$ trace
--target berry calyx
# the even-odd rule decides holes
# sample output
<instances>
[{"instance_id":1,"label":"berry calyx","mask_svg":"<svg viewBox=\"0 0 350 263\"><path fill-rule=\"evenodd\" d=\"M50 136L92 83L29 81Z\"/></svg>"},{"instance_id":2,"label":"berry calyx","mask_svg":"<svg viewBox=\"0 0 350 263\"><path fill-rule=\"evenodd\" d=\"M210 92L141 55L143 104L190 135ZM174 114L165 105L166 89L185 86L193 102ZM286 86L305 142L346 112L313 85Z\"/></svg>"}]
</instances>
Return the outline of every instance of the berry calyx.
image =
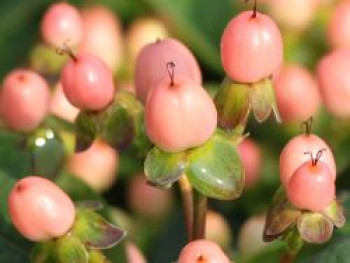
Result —
<instances>
[{"instance_id":1,"label":"berry calyx","mask_svg":"<svg viewBox=\"0 0 350 263\"><path fill-rule=\"evenodd\" d=\"M22 179L17 182L10 193L8 199L9 212L12 222L20 233L25 237L30 240L38 242L46 241L66 234L72 226L75 218L75 208L73 203L66 193L65 193L57 186L52 182L44 178L35 176L30 176Z\"/></svg>"}]
</instances>

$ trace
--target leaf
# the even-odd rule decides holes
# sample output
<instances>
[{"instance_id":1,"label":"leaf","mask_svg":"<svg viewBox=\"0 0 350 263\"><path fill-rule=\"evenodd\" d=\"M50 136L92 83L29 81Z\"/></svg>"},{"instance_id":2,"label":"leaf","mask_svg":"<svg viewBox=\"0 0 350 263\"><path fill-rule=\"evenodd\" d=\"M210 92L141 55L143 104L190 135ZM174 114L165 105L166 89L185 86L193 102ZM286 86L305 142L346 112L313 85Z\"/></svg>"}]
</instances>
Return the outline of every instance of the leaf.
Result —
<instances>
[{"instance_id":1,"label":"leaf","mask_svg":"<svg viewBox=\"0 0 350 263\"><path fill-rule=\"evenodd\" d=\"M31 157L31 174L42 176L51 179L56 176L60 169L64 161L65 156L63 143L56 133L51 129L45 128L37 131L29 138L27 146L29 152Z\"/></svg>"},{"instance_id":2,"label":"leaf","mask_svg":"<svg viewBox=\"0 0 350 263\"><path fill-rule=\"evenodd\" d=\"M346 221L345 215L344 214L344 210L342 206L335 200L325 209L325 210L321 212L324 215L329 219L330 219L335 226L339 228L343 227L345 225Z\"/></svg>"},{"instance_id":3,"label":"leaf","mask_svg":"<svg viewBox=\"0 0 350 263\"><path fill-rule=\"evenodd\" d=\"M311 212L305 212L297 219L297 225L301 238L307 242L312 243L321 244L327 242L331 238L333 231L333 225L331 221L325 216L319 213Z\"/></svg>"},{"instance_id":4,"label":"leaf","mask_svg":"<svg viewBox=\"0 0 350 263\"><path fill-rule=\"evenodd\" d=\"M61 263L88 263L89 261L88 253L85 247L82 242L78 238L73 235L66 235L66 236L59 238L56 242L56 252L58 260Z\"/></svg>"},{"instance_id":5,"label":"leaf","mask_svg":"<svg viewBox=\"0 0 350 263\"><path fill-rule=\"evenodd\" d=\"M175 182L180 178L184 171L186 164L186 152L174 153L168 153L161 150L156 147L152 148L147 155L145 162L144 169L147 180L153 185L162 188L169 188Z\"/></svg>"},{"instance_id":6,"label":"leaf","mask_svg":"<svg viewBox=\"0 0 350 263\"><path fill-rule=\"evenodd\" d=\"M81 209L77 211L76 221L73 226L71 233L76 236L84 243L87 248L92 249L107 249L112 247L119 243L126 235L125 231L111 224L98 214L91 210L81 210Z\"/></svg>"},{"instance_id":7,"label":"leaf","mask_svg":"<svg viewBox=\"0 0 350 263\"><path fill-rule=\"evenodd\" d=\"M251 106L250 105L251 89L249 85L243 84L235 83L227 77L226 77L214 99L218 114L218 126L224 129L231 130L235 128L240 125L244 127L247 121L249 114Z\"/></svg>"},{"instance_id":8,"label":"leaf","mask_svg":"<svg viewBox=\"0 0 350 263\"><path fill-rule=\"evenodd\" d=\"M284 191L283 187L280 187L277 191L273 199L272 204L269 210L267 215L266 222L264 230L264 241L271 241L284 233L289 227L295 223L297 219L302 213L292 205L288 200Z\"/></svg>"},{"instance_id":9,"label":"leaf","mask_svg":"<svg viewBox=\"0 0 350 263\"><path fill-rule=\"evenodd\" d=\"M242 194L244 183L244 170L241 163L240 158L234 146L226 139L215 134L211 139L202 146L189 151L188 154L188 164L185 170L185 173L191 184L195 188L201 193L209 197L222 200L232 200L237 198Z\"/></svg>"},{"instance_id":10,"label":"leaf","mask_svg":"<svg viewBox=\"0 0 350 263\"><path fill-rule=\"evenodd\" d=\"M256 119L259 123L264 122L270 115L273 110L277 123L282 122L278 111L277 106L272 80L268 78L265 79L252 85L251 90L252 88L251 107Z\"/></svg>"}]
</instances>

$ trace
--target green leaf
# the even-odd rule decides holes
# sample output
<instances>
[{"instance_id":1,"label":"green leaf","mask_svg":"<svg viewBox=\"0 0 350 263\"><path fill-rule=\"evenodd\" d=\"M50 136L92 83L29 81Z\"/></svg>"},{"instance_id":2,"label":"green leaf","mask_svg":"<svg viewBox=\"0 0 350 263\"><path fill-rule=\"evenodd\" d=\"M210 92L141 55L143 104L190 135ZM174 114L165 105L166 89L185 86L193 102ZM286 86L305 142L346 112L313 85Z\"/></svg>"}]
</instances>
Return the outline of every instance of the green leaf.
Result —
<instances>
[{"instance_id":1,"label":"green leaf","mask_svg":"<svg viewBox=\"0 0 350 263\"><path fill-rule=\"evenodd\" d=\"M331 238L333 231L333 223L325 216L320 213L310 212L305 212L300 216L298 217L297 224L298 230L300 235L302 239L309 243L313 243L320 244L327 242Z\"/></svg>"},{"instance_id":2,"label":"green leaf","mask_svg":"<svg viewBox=\"0 0 350 263\"><path fill-rule=\"evenodd\" d=\"M226 139L215 134L211 139L202 146L189 151L188 154L188 164L186 168L185 173L191 184L195 188L201 193L208 197L223 200L232 200L237 198L242 194L244 183L244 170L241 163L240 158L235 147Z\"/></svg>"},{"instance_id":3,"label":"green leaf","mask_svg":"<svg viewBox=\"0 0 350 263\"><path fill-rule=\"evenodd\" d=\"M58 260L61 263L88 263L89 261L88 253L83 243L78 238L73 235L66 235L66 236L59 238L56 242L56 252Z\"/></svg>"},{"instance_id":4,"label":"green leaf","mask_svg":"<svg viewBox=\"0 0 350 263\"><path fill-rule=\"evenodd\" d=\"M111 224L107 221L101 216L95 212L91 210L80 209L77 212L76 220L73 226L71 233L76 236L84 243L87 248L92 249L107 249L112 247L119 243L126 235L125 231Z\"/></svg>"},{"instance_id":5,"label":"green leaf","mask_svg":"<svg viewBox=\"0 0 350 263\"><path fill-rule=\"evenodd\" d=\"M214 101L217 109L218 115L218 126L222 128L231 130L235 128L240 125L245 126L248 118L251 106L250 105L251 89L249 85L243 84L235 83L227 77L226 77L218 92L215 97Z\"/></svg>"},{"instance_id":6,"label":"green leaf","mask_svg":"<svg viewBox=\"0 0 350 263\"><path fill-rule=\"evenodd\" d=\"M181 177L184 171L186 164L186 152L174 153L168 153L161 150L155 147L150 150L146 158L144 168L145 174L149 182L153 185L162 188L168 188Z\"/></svg>"},{"instance_id":7,"label":"green leaf","mask_svg":"<svg viewBox=\"0 0 350 263\"><path fill-rule=\"evenodd\" d=\"M284 191L283 187L280 187L277 191L273 199L272 204L269 210L267 215L266 222L264 230L264 241L271 241L283 234L289 227L295 223L297 219L301 214L300 210L296 209L288 200Z\"/></svg>"},{"instance_id":8,"label":"green leaf","mask_svg":"<svg viewBox=\"0 0 350 263\"><path fill-rule=\"evenodd\" d=\"M52 178L56 176L60 169L63 164L65 156L63 143L56 133L52 129L44 128L37 131L29 138L27 147L31 157L31 167L32 165L31 174L37 175L52 179Z\"/></svg>"},{"instance_id":9,"label":"green leaf","mask_svg":"<svg viewBox=\"0 0 350 263\"><path fill-rule=\"evenodd\" d=\"M251 107L256 119L259 122L264 122L270 115L273 110L274 114L277 122L282 122L278 112L276 100L272 81L269 77L265 79L252 85L251 90L252 88Z\"/></svg>"}]
</instances>

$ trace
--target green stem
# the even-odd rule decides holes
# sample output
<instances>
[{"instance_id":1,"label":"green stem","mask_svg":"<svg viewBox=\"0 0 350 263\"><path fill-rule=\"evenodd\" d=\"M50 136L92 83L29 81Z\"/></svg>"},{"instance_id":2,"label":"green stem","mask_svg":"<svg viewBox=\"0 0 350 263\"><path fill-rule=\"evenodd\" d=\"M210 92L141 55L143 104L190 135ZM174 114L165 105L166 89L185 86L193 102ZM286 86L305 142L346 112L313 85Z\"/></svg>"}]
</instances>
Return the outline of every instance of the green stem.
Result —
<instances>
[{"instance_id":1,"label":"green stem","mask_svg":"<svg viewBox=\"0 0 350 263\"><path fill-rule=\"evenodd\" d=\"M202 194L196 190L194 188L193 190L193 230L191 238L191 241L205 238L205 223L206 219L207 201L207 197Z\"/></svg>"},{"instance_id":2,"label":"green stem","mask_svg":"<svg viewBox=\"0 0 350 263\"><path fill-rule=\"evenodd\" d=\"M193 218L193 195L192 186L184 174L180 179L179 182L180 189L182 197L183 208L187 233L188 234L188 238L190 241L192 236Z\"/></svg>"}]
</instances>

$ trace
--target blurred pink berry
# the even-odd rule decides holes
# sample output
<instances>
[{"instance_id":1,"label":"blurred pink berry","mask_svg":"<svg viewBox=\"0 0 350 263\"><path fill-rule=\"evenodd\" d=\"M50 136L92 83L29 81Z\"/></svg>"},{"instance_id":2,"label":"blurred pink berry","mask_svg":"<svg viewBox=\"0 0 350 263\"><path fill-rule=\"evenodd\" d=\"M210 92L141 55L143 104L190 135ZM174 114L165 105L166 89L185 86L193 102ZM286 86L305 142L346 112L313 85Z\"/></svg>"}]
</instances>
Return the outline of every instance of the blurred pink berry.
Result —
<instances>
[{"instance_id":1,"label":"blurred pink berry","mask_svg":"<svg viewBox=\"0 0 350 263\"><path fill-rule=\"evenodd\" d=\"M189 243L183 248L179 256L177 263L230 263L230 261L219 246L215 243L211 241L207 240L197 240Z\"/></svg>"},{"instance_id":2,"label":"blurred pink berry","mask_svg":"<svg viewBox=\"0 0 350 263\"><path fill-rule=\"evenodd\" d=\"M205 143L214 133L217 125L217 114L215 106L211 98L203 88L186 76L181 76L177 72L177 68L175 68L175 76L173 86L171 83L169 76L167 76L162 80L150 91L145 108L145 124L147 134L152 142L158 147L164 151L169 152L178 152L186 150L190 148L197 147Z\"/></svg>"},{"instance_id":3,"label":"blurred pink berry","mask_svg":"<svg viewBox=\"0 0 350 263\"><path fill-rule=\"evenodd\" d=\"M67 99L63 91L62 84L58 83L52 95L50 105L50 112L60 118L72 123L74 123L74 122L76 118L79 113L79 109L73 106Z\"/></svg>"},{"instance_id":4,"label":"blurred pink berry","mask_svg":"<svg viewBox=\"0 0 350 263\"><path fill-rule=\"evenodd\" d=\"M63 45L64 42L68 41L71 46L75 46L79 44L82 39L84 30L82 20L79 11L73 6L65 2L59 2L51 5L44 15L41 25L41 31L43 39L46 43L55 47L59 47Z\"/></svg>"},{"instance_id":5,"label":"blurred pink berry","mask_svg":"<svg viewBox=\"0 0 350 263\"><path fill-rule=\"evenodd\" d=\"M97 139L88 149L82 152L76 153L69 157L67 163L67 169L74 175L79 178L95 190L99 192L105 191L106 189L110 188L117 178L117 174L119 162L119 157L118 153L110 146L106 143L101 140Z\"/></svg>"},{"instance_id":6,"label":"blurred pink berry","mask_svg":"<svg viewBox=\"0 0 350 263\"><path fill-rule=\"evenodd\" d=\"M1 115L4 122L11 130L22 132L30 132L38 127L47 115L49 109L50 97L50 91L47 82L40 75L33 71L25 69L12 70L5 78L0 93L0 105Z\"/></svg>"},{"instance_id":7,"label":"blurred pink berry","mask_svg":"<svg viewBox=\"0 0 350 263\"><path fill-rule=\"evenodd\" d=\"M245 186L249 188L250 187L254 186L258 181L260 177L261 171L260 172L262 158L260 149L256 142L251 139L247 138L246 137L238 146L238 151L242 161L245 172Z\"/></svg>"},{"instance_id":8,"label":"blurred pink berry","mask_svg":"<svg viewBox=\"0 0 350 263\"><path fill-rule=\"evenodd\" d=\"M127 259L127 263L145 263L147 262L145 258L139 249L131 242L127 242L126 245L126 251Z\"/></svg>"},{"instance_id":9,"label":"blurred pink berry","mask_svg":"<svg viewBox=\"0 0 350 263\"><path fill-rule=\"evenodd\" d=\"M13 188L8 198L9 213L13 223L19 232L25 237L33 241L40 242L49 240L66 234L72 226L75 218L75 208L70 198L57 186L52 182L44 178L35 176L29 176L18 181Z\"/></svg>"},{"instance_id":10,"label":"blurred pink berry","mask_svg":"<svg viewBox=\"0 0 350 263\"><path fill-rule=\"evenodd\" d=\"M288 183L297 169L304 163L310 161L310 155L303 154L306 152L310 152L314 153L322 149L326 149L325 150L322 155L322 162L326 164L329 168L331 176L335 182L336 176L336 166L334 158L331 150L324 140L317 136L313 134L303 134L295 137L290 140L285 146L282 151L280 155L280 177L282 184L286 187Z\"/></svg>"},{"instance_id":11,"label":"blurred pink berry","mask_svg":"<svg viewBox=\"0 0 350 263\"><path fill-rule=\"evenodd\" d=\"M257 12L255 17L252 11L246 11L233 18L226 27L222 36L221 43L221 59L223 67L227 75L232 79L238 82L245 83L254 83L270 76L280 67L283 57L283 46L281 34L275 22L269 16Z\"/></svg>"},{"instance_id":12,"label":"blurred pink berry","mask_svg":"<svg viewBox=\"0 0 350 263\"><path fill-rule=\"evenodd\" d=\"M232 238L231 229L229 224L224 217L224 216L219 213L212 210L208 210L206 214L205 236L205 239L212 241L218 244L222 247L227 248L231 245Z\"/></svg>"},{"instance_id":13,"label":"blurred pink berry","mask_svg":"<svg viewBox=\"0 0 350 263\"><path fill-rule=\"evenodd\" d=\"M331 18L328 24L328 38L333 47L338 48L350 48L350 0L346 0L338 3L335 9L332 14Z\"/></svg>"},{"instance_id":14,"label":"blurred pink berry","mask_svg":"<svg viewBox=\"0 0 350 263\"><path fill-rule=\"evenodd\" d=\"M114 95L114 86L112 73L110 68L99 58L93 55L86 53L80 53L66 63L61 74L61 81L64 93L72 105L82 110L101 110L108 106L112 102Z\"/></svg>"},{"instance_id":15,"label":"blurred pink berry","mask_svg":"<svg viewBox=\"0 0 350 263\"><path fill-rule=\"evenodd\" d=\"M90 53L100 58L109 66L112 71L116 71L120 66L122 58L122 31L120 22L117 16L104 6L92 6L82 10L82 16L84 27L84 35L79 48L80 52Z\"/></svg>"},{"instance_id":16,"label":"blurred pink berry","mask_svg":"<svg viewBox=\"0 0 350 263\"><path fill-rule=\"evenodd\" d=\"M169 38L164 40L158 40L155 42L147 45L143 47L137 58L135 72L135 85L137 97L145 104L149 90L154 87L156 83L168 76L168 72L166 70L166 64L172 60L176 66L176 75L183 75L189 77L195 84L201 85L202 81L202 78L199 66L196 60L189 49L180 42L178 40Z\"/></svg>"},{"instance_id":17,"label":"blurred pink berry","mask_svg":"<svg viewBox=\"0 0 350 263\"><path fill-rule=\"evenodd\" d=\"M277 74L274 79L274 84L278 107L280 113L283 121L289 122L298 121L303 121L316 114L320 106L321 98L316 80L306 68L298 65L289 65L283 67Z\"/></svg>"},{"instance_id":18,"label":"blurred pink berry","mask_svg":"<svg viewBox=\"0 0 350 263\"><path fill-rule=\"evenodd\" d=\"M312 161L307 161L302 164L294 173L289 182L286 188L288 198L292 204L296 207L300 209L304 209L309 210L314 212L318 212L322 211L334 201L335 197L335 183L330 170L326 164L322 161L318 161L317 164L312 163Z\"/></svg>"},{"instance_id":19,"label":"blurred pink berry","mask_svg":"<svg viewBox=\"0 0 350 263\"><path fill-rule=\"evenodd\" d=\"M317 75L320 87L322 97L325 105L329 112L340 118L346 118L350 117L350 76L349 72L350 64L350 50L346 49L337 49L329 54L322 58L318 65L317 70Z\"/></svg>"}]
</instances>

